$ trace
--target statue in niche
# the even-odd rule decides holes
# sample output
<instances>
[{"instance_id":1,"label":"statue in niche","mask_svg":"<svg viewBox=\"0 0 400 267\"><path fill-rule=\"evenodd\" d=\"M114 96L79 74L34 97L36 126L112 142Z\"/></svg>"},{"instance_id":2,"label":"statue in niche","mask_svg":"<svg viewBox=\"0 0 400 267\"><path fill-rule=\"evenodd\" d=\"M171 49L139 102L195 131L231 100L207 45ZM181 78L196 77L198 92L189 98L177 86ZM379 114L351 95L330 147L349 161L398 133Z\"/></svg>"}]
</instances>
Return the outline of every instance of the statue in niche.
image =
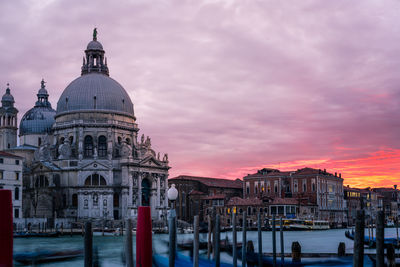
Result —
<instances>
[{"instance_id":1,"label":"statue in niche","mask_svg":"<svg viewBox=\"0 0 400 267\"><path fill-rule=\"evenodd\" d=\"M158 152L157 156L157 160L160 160L160 152Z\"/></svg>"},{"instance_id":2,"label":"statue in niche","mask_svg":"<svg viewBox=\"0 0 400 267\"><path fill-rule=\"evenodd\" d=\"M144 142L144 134L142 134L141 139L141 144L145 143Z\"/></svg>"},{"instance_id":3,"label":"statue in niche","mask_svg":"<svg viewBox=\"0 0 400 267\"><path fill-rule=\"evenodd\" d=\"M34 155L35 159L36 160L43 161L47 161L51 160L51 153L50 144L47 136L46 138L45 136L43 144L38 148L40 149L36 151Z\"/></svg>"},{"instance_id":4,"label":"statue in niche","mask_svg":"<svg viewBox=\"0 0 400 267\"><path fill-rule=\"evenodd\" d=\"M88 199L84 199L84 208L87 209L88 207Z\"/></svg>"},{"instance_id":5,"label":"statue in niche","mask_svg":"<svg viewBox=\"0 0 400 267\"><path fill-rule=\"evenodd\" d=\"M122 145L121 153L121 157L124 158L132 157L132 147L130 145L129 146L125 140Z\"/></svg>"},{"instance_id":6,"label":"statue in niche","mask_svg":"<svg viewBox=\"0 0 400 267\"><path fill-rule=\"evenodd\" d=\"M71 155L71 146L68 138L65 138L64 141L64 143L59 146L58 149L59 156L58 159L69 159Z\"/></svg>"},{"instance_id":7,"label":"statue in niche","mask_svg":"<svg viewBox=\"0 0 400 267\"><path fill-rule=\"evenodd\" d=\"M96 192L93 196L93 205L96 206L98 205L98 195Z\"/></svg>"}]
</instances>

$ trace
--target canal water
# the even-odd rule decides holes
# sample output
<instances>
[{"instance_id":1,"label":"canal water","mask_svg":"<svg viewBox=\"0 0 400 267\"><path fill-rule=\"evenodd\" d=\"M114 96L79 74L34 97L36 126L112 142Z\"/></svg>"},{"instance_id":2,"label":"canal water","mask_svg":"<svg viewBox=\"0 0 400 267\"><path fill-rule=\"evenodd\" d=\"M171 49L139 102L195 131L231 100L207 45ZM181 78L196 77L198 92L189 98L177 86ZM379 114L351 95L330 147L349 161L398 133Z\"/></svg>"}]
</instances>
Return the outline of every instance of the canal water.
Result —
<instances>
[{"instance_id":1,"label":"canal water","mask_svg":"<svg viewBox=\"0 0 400 267\"><path fill-rule=\"evenodd\" d=\"M345 242L346 246L346 251L350 254L353 250L353 242L345 237L345 229L331 229L333 230L315 231L285 231L284 236L285 252L290 254L292 241L299 241L302 247L302 252L327 252L336 253L339 242ZM50 250L83 249L84 240L82 236L65 236L54 238L18 238L14 239L14 253L23 252L31 252L43 250ZM99 260L102 266L106 267L123 266L122 254L124 249L124 236L93 236L93 246L97 248ZM153 249L156 254L168 254L168 234L158 234L153 236ZM83 257L69 262L50 263L41 265L46 267L57 266L83 266ZM263 232L263 252L272 252L272 232ZM256 231L249 231L247 234L247 240L252 240L256 251L258 248ZM178 242L190 241L194 234L178 234ZM392 227L385 229L385 237L396 237L396 230ZM232 258L227 253L221 253L221 261L231 262ZM231 242L232 240L232 232L221 233L221 240L225 239L226 234ZM277 232L277 251L280 252L280 243L279 232ZM207 240L207 234L200 234L200 241ZM237 239L239 243L242 239L242 232L237 232ZM364 251L374 253L374 249ZM202 250L199 254L206 253ZM134 254L136 248L134 243Z\"/></svg>"}]
</instances>

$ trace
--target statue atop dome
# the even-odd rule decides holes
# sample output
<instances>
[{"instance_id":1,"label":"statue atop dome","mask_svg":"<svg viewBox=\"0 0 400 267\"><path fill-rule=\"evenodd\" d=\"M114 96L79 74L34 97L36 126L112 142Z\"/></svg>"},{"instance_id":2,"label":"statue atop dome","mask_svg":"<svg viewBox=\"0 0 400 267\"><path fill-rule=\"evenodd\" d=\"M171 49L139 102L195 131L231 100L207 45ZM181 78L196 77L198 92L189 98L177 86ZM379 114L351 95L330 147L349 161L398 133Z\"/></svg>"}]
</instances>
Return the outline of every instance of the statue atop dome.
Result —
<instances>
[{"instance_id":1,"label":"statue atop dome","mask_svg":"<svg viewBox=\"0 0 400 267\"><path fill-rule=\"evenodd\" d=\"M94 28L93 33L93 41L97 41L97 28Z\"/></svg>"}]
</instances>

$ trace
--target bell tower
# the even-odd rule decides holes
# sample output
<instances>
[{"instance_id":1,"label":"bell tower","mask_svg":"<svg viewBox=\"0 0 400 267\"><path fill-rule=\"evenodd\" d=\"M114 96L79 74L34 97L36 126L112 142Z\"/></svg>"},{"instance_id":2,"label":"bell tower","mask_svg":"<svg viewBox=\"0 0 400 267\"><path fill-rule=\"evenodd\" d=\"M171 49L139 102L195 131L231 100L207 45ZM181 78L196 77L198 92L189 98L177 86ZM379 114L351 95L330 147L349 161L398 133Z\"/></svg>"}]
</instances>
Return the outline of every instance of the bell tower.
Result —
<instances>
[{"instance_id":1,"label":"bell tower","mask_svg":"<svg viewBox=\"0 0 400 267\"><path fill-rule=\"evenodd\" d=\"M17 118L18 110L14 106L15 101L13 97L10 92L9 84L7 84L6 92L3 96L1 102L2 104L0 110L0 150L6 150L17 146L17 129L18 131L17 122Z\"/></svg>"}]
</instances>

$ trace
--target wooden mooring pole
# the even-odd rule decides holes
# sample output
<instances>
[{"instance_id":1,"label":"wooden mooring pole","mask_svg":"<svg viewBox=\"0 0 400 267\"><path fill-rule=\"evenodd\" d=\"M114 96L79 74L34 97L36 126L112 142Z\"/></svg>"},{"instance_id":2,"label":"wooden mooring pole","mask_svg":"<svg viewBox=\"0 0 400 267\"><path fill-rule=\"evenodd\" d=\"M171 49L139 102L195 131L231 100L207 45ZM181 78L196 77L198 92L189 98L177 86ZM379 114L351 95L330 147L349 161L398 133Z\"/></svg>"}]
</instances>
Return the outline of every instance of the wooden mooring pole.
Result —
<instances>
[{"instance_id":1,"label":"wooden mooring pole","mask_svg":"<svg viewBox=\"0 0 400 267\"><path fill-rule=\"evenodd\" d=\"M236 220L236 214L234 210L232 213L232 226L233 244L232 248L233 262L233 267L237 267L237 237Z\"/></svg>"},{"instance_id":2,"label":"wooden mooring pole","mask_svg":"<svg viewBox=\"0 0 400 267\"><path fill-rule=\"evenodd\" d=\"M212 227L211 216L209 215L207 216L208 222L208 232L207 249L207 258L210 259L211 251L211 235Z\"/></svg>"},{"instance_id":3,"label":"wooden mooring pole","mask_svg":"<svg viewBox=\"0 0 400 267\"><path fill-rule=\"evenodd\" d=\"M194 234L193 243L194 241L193 248L193 267L199 267L199 215L195 215L197 216L194 216Z\"/></svg>"},{"instance_id":4,"label":"wooden mooring pole","mask_svg":"<svg viewBox=\"0 0 400 267\"><path fill-rule=\"evenodd\" d=\"M276 218L274 213L272 216L272 237L273 253L273 266L276 267L276 236Z\"/></svg>"},{"instance_id":5,"label":"wooden mooring pole","mask_svg":"<svg viewBox=\"0 0 400 267\"><path fill-rule=\"evenodd\" d=\"M247 238L246 234L247 228L247 214L245 210L243 213L243 219L242 236L242 267L246 267L247 261L246 257L247 255Z\"/></svg>"},{"instance_id":6,"label":"wooden mooring pole","mask_svg":"<svg viewBox=\"0 0 400 267\"><path fill-rule=\"evenodd\" d=\"M377 217L376 228L376 266L379 267L383 267L385 266L384 259L384 212L382 211L378 211Z\"/></svg>"},{"instance_id":7,"label":"wooden mooring pole","mask_svg":"<svg viewBox=\"0 0 400 267\"><path fill-rule=\"evenodd\" d=\"M216 215L215 226L215 238L214 236L215 242L215 267L220 267L220 215L218 214Z\"/></svg>"},{"instance_id":8,"label":"wooden mooring pole","mask_svg":"<svg viewBox=\"0 0 400 267\"><path fill-rule=\"evenodd\" d=\"M284 242L283 229L284 231L283 226L283 220L284 219L280 218L280 237L281 253L281 266L284 266Z\"/></svg>"},{"instance_id":9,"label":"wooden mooring pole","mask_svg":"<svg viewBox=\"0 0 400 267\"><path fill-rule=\"evenodd\" d=\"M261 220L261 213L258 213L258 219L257 217L258 225L258 266L261 267L263 266L262 257L262 232L261 225L262 227Z\"/></svg>"},{"instance_id":10,"label":"wooden mooring pole","mask_svg":"<svg viewBox=\"0 0 400 267\"><path fill-rule=\"evenodd\" d=\"M363 267L364 251L364 219L365 215L363 210L359 210L357 211L356 220L355 231L354 244L353 265L353 267Z\"/></svg>"},{"instance_id":11,"label":"wooden mooring pole","mask_svg":"<svg viewBox=\"0 0 400 267\"><path fill-rule=\"evenodd\" d=\"M92 267L93 265L93 251L92 232L92 226L91 222L86 222L85 225L84 245L84 266L87 267Z\"/></svg>"},{"instance_id":12,"label":"wooden mooring pole","mask_svg":"<svg viewBox=\"0 0 400 267\"><path fill-rule=\"evenodd\" d=\"M133 247L132 228L132 221L131 219L127 219L126 226L127 229L125 230L127 231L126 236L126 244L125 249L126 249L125 253L126 259L126 266L129 267L134 267L133 258Z\"/></svg>"}]
</instances>

